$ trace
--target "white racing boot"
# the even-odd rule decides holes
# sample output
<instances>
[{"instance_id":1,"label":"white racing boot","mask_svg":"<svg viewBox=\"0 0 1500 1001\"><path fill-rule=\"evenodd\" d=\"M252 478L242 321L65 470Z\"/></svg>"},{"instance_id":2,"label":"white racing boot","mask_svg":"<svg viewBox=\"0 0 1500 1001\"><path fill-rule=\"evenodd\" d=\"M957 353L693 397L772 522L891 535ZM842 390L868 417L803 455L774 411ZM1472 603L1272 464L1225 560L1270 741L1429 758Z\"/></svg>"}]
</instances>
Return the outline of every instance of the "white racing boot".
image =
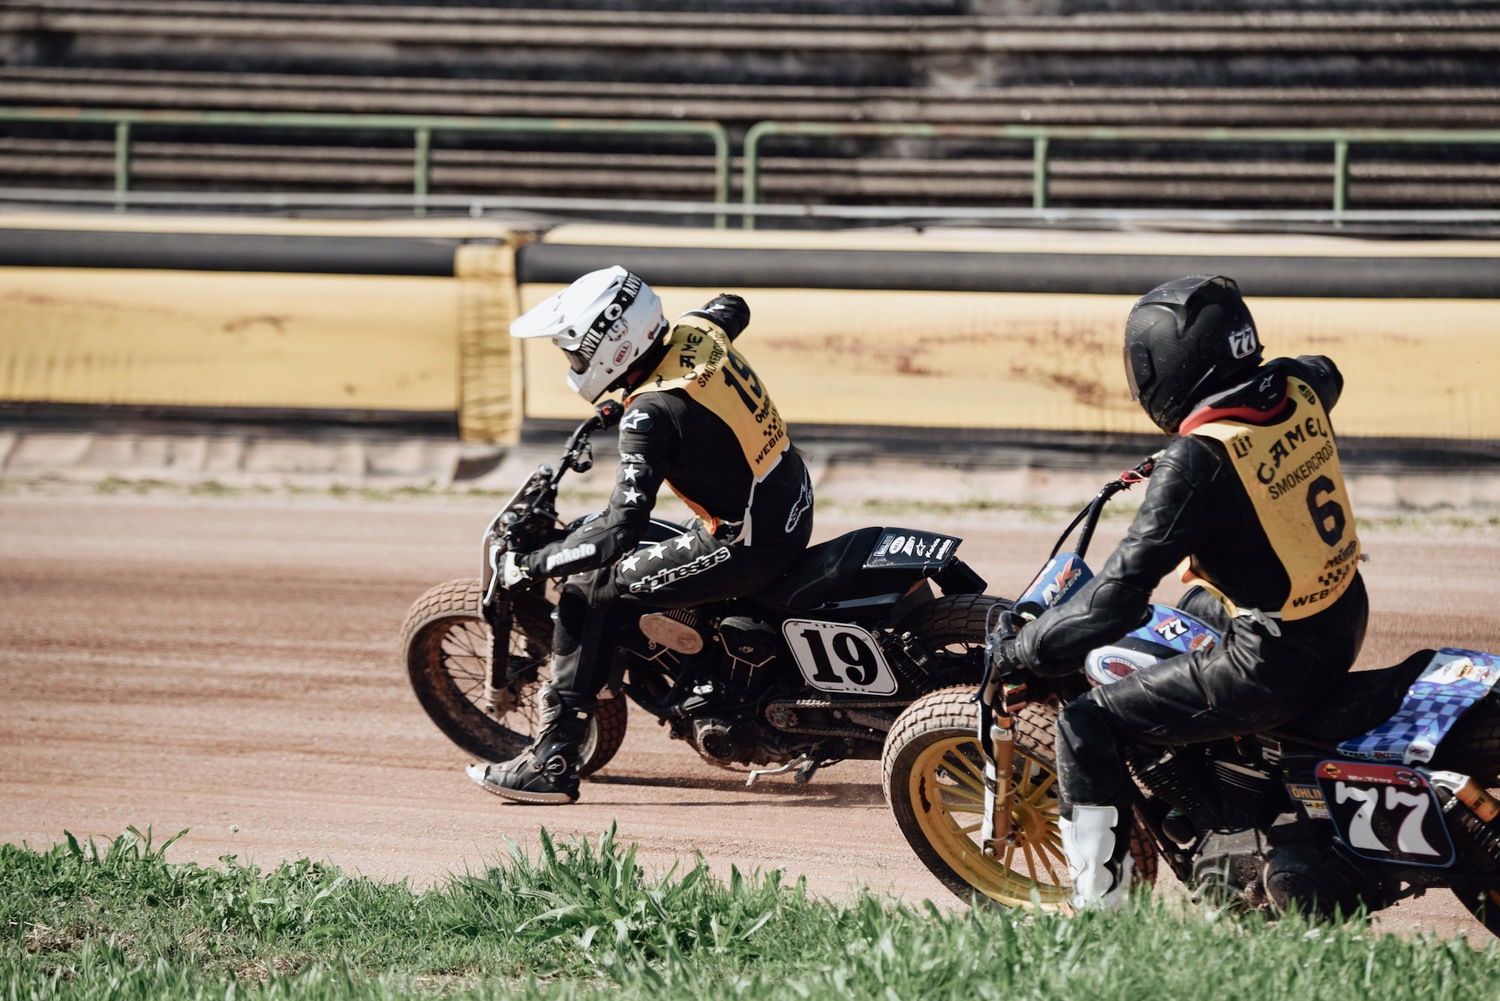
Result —
<instances>
[{"instance_id":1,"label":"white racing boot","mask_svg":"<svg viewBox=\"0 0 1500 1001\"><path fill-rule=\"evenodd\" d=\"M1115 806L1073 805L1071 819L1059 819L1062 844L1074 890L1070 903L1075 910L1096 909L1113 910L1123 906L1128 897L1133 862L1124 831L1119 830L1120 813Z\"/></svg>"}]
</instances>

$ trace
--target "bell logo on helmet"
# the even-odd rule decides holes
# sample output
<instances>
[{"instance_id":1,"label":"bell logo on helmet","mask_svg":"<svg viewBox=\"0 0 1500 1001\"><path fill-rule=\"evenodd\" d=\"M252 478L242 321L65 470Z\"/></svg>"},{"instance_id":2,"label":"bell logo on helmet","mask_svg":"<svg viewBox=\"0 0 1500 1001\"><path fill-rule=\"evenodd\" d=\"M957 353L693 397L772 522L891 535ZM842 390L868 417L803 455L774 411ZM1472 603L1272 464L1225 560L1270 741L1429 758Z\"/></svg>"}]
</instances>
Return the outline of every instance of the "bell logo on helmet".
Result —
<instances>
[{"instance_id":1,"label":"bell logo on helmet","mask_svg":"<svg viewBox=\"0 0 1500 1001\"><path fill-rule=\"evenodd\" d=\"M1228 334L1228 343L1231 355L1236 359L1243 359L1248 357L1256 351L1258 347L1257 335L1253 326L1247 325Z\"/></svg>"}]
</instances>

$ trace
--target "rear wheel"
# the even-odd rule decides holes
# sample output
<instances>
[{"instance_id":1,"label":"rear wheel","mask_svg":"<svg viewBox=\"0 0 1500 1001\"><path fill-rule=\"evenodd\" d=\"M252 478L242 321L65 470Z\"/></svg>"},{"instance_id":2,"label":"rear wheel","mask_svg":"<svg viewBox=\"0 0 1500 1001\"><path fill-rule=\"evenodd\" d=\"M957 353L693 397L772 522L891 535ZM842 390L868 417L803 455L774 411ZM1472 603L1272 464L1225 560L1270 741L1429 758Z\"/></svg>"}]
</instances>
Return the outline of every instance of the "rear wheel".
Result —
<instances>
[{"instance_id":1,"label":"rear wheel","mask_svg":"<svg viewBox=\"0 0 1500 1001\"><path fill-rule=\"evenodd\" d=\"M1440 746L1433 763L1434 767L1455 771L1468 775L1493 798L1500 799L1500 711L1490 704L1474 707L1460 722L1455 730ZM1500 874L1486 878L1454 879L1451 890L1459 900L1493 935L1500 936ZM1459 865L1480 865L1488 862L1482 848L1466 839L1461 831L1451 830L1452 835L1461 845Z\"/></svg>"},{"instance_id":2,"label":"rear wheel","mask_svg":"<svg viewBox=\"0 0 1500 1001\"><path fill-rule=\"evenodd\" d=\"M548 680L551 645L551 605L535 595L517 594L512 606L513 621L509 646L510 672L517 680L501 692L492 713L485 710L484 685L491 653L491 631L481 612L482 593L477 578L452 580L429 589L413 605L403 626L402 639L410 681L423 709L444 734L469 753L489 762L513 757L528 747L540 726L537 695ZM600 699L580 752L580 773L586 775L600 769L614 756L623 741L627 723L627 704L622 697Z\"/></svg>"},{"instance_id":3,"label":"rear wheel","mask_svg":"<svg viewBox=\"0 0 1500 1001\"><path fill-rule=\"evenodd\" d=\"M958 897L1009 907L1057 909L1070 897L1071 889L1058 826L1058 795L1053 747L1056 713L1046 706L1031 704L1016 717L1013 778L1015 793L1011 821L1014 837L997 858L987 857L981 849L980 834L983 809L982 758L978 737L979 708L972 700L973 687L940 689L916 701L903 712L888 736L882 763L884 793L903 834L923 864ZM1148 835L1137 826L1130 836L1136 886L1155 882L1156 854Z\"/></svg>"}]
</instances>

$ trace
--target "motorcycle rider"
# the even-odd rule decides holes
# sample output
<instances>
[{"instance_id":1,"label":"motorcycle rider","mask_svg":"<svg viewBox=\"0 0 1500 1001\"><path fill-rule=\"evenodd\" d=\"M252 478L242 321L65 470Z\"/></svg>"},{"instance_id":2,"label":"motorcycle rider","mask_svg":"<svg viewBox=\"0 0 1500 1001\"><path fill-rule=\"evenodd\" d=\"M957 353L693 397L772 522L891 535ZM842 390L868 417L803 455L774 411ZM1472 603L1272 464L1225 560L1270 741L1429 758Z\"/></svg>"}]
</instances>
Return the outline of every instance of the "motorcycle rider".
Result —
<instances>
[{"instance_id":1,"label":"motorcycle rider","mask_svg":"<svg viewBox=\"0 0 1500 1001\"><path fill-rule=\"evenodd\" d=\"M1194 586L1184 598L1183 609L1224 631L1220 645L1162 661L1111 684L1093 689L1061 710L1056 741L1062 838L1077 907L1117 905L1130 886L1131 781L1119 750L1122 739L1170 745L1207 741L1269 729L1304 713L1349 670L1361 647L1368 613L1367 595L1357 567L1360 549L1328 412L1339 399L1343 380L1333 361L1318 355L1262 361L1262 344L1236 283L1222 276L1193 275L1164 283L1135 302L1126 322L1123 358L1132 395L1161 430L1178 437L1157 457L1145 496L1122 542L1079 594L1024 625L1008 614L992 646L997 669L1058 676L1078 669L1086 652L1145 624L1152 590L1176 566Z\"/></svg>"},{"instance_id":2,"label":"motorcycle rider","mask_svg":"<svg viewBox=\"0 0 1500 1001\"><path fill-rule=\"evenodd\" d=\"M643 611L682 608L752 593L779 578L805 549L812 529L813 488L806 468L762 382L731 342L747 327L751 312L742 297L725 294L667 324L658 295L637 276L618 266L590 272L519 317L510 328L514 338L548 338L567 355L569 385L591 404L610 391L623 389L625 409L619 425L620 464L608 506L562 539L530 553L507 553L500 571L505 588L539 577L560 577L550 684L540 691L541 727L529 749L505 763L469 766L469 777L493 794L524 803L565 803L578 799L580 754L598 694L610 678L613 636ZM659 488L664 482L699 516L693 526L673 539L640 547Z\"/></svg>"}]
</instances>

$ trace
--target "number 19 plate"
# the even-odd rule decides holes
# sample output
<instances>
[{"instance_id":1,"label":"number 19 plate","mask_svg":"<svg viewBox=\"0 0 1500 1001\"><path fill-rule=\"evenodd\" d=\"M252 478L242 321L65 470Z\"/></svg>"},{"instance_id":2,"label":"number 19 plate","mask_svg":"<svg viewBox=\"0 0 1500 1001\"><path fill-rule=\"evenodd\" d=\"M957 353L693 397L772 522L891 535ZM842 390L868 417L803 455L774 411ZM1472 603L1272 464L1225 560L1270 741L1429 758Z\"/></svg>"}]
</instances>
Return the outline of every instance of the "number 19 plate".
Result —
<instances>
[{"instance_id":1,"label":"number 19 plate","mask_svg":"<svg viewBox=\"0 0 1500 1001\"><path fill-rule=\"evenodd\" d=\"M885 659L875 636L857 625L807 619L788 619L783 624L783 635L804 677L810 686L823 691L874 696L892 695L897 689L897 679Z\"/></svg>"}]
</instances>

